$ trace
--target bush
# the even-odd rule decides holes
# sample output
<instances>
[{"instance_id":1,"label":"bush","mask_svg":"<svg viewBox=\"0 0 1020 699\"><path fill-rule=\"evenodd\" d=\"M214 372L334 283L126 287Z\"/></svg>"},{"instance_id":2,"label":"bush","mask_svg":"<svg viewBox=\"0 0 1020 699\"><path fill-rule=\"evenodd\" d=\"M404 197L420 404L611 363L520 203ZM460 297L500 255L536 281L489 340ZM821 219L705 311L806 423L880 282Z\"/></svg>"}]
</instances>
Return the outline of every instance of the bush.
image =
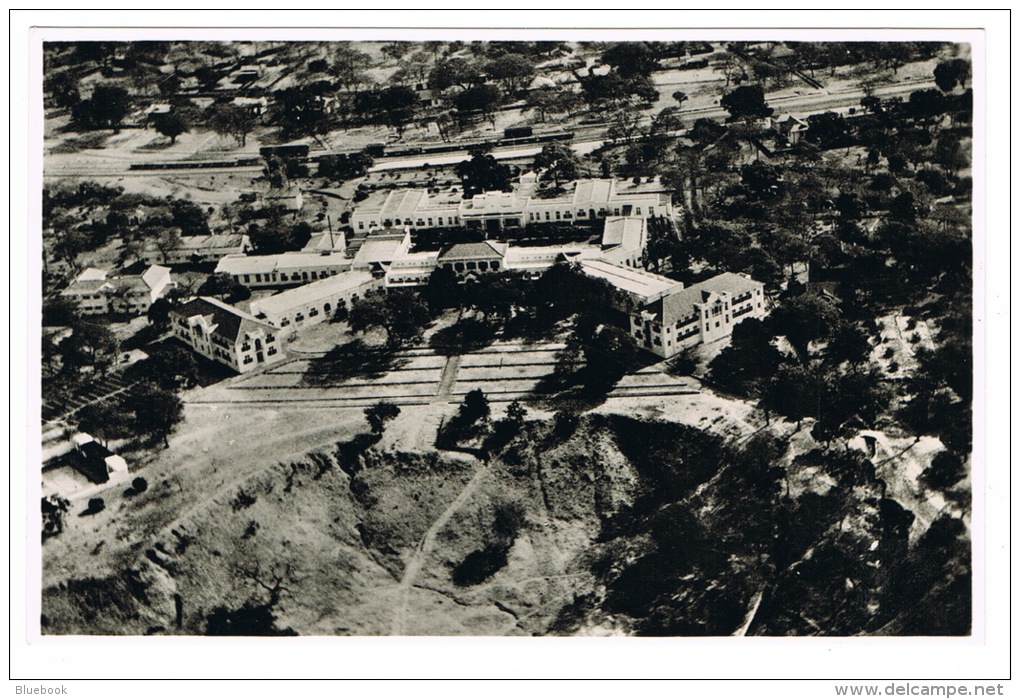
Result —
<instances>
[{"instance_id":1,"label":"bush","mask_svg":"<svg viewBox=\"0 0 1020 699\"><path fill-rule=\"evenodd\" d=\"M257 497L248 494L240 487L237 494L231 504L232 508L235 512L253 505L257 501Z\"/></svg>"},{"instance_id":2,"label":"bush","mask_svg":"<svg viewBox=\"0 0 1020 699\"><path fill-rule=\"evenodd\" d=\"M85 515L97 514L105 509L105 502L103 498L89 498L87 509L82 513Z\"/></svg>"},{"instance_id":3,"label":"bush","mask_svg":"<svg viewBox=\"0 0 1020 699\"><path fill-rule=\"evenodd\" d=\"M135 477L132 482L132 489L137 493L141 493L146 491L148 486L146 479L142 477Z\"/></svg>"}]
</instances>

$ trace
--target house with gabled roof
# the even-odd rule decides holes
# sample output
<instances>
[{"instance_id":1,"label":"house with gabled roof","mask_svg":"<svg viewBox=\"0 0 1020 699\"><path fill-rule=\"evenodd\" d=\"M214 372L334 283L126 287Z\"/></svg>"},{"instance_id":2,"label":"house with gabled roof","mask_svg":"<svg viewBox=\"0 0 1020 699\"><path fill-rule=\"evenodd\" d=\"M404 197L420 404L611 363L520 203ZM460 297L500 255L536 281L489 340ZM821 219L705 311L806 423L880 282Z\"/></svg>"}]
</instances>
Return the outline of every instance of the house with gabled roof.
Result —
<instances>
[{"instance_id":1,"label":"house with gabled roof","mask_svg":"<svg viewBox=\"0 0 1020 699\"><path fill-rule=\"evenodd\" d=\"M437 266L452 270L462 281L474 278L481 274L500 271L503 267L503 260L508 246L504 243L485 240L480 242L453 244L443 249L438 255Z\"/></svg>"},{"instance_id":2,"label":"house with gabled roof","mask_svg":"<svg viewBox=\"0 0 1020 699\"><path fill-rule=\"evenodd\" d=\"M749 317L760 318L765 315L764 284L743 275L727 272L687 288L676 289L634 311L630 318L630 332L640 346L667 359L687 348L729 337L735 324Z\"/></svg>"},{"instance_id":3,"label":"house with gabled roof","mask_svg":"<svg viewBox=\"0 0 1020 699\"><path fill-rule=\"evenodd\" d=\"M96 268L87 268L65 289L61 292L63 297L75 300L81 313L88 315L97 315L111 313L118 313L130 315L140 315L146 313L152 303L174 286L170 268L158 265L151 265L140 274L124 274L115 276L104 270Z\"/></svg>"},{"instance_id":4,"label":"house with gabled roof","mask_svg":"<svg viewBox=\"0 0 1020 699\"><path fill-rule=\"evenodd\" d=\"M225 303L209 297L196 297L171 311L172 327L174 335L198 353L242 373L283 360L283 354L280 332L268 323Z\"/></svg>"}]
</instances>

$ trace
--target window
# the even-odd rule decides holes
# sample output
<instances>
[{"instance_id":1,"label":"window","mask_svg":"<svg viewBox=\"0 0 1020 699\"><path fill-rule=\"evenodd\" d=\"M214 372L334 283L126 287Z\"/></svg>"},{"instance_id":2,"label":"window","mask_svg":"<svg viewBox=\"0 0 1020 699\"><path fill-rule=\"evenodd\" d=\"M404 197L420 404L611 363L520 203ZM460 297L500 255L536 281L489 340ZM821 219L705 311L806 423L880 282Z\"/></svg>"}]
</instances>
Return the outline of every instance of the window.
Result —
<instances>
[{"instance_id":1,"label":"window","mask_svg":"<svg viewBox=\"0 0 1020 699\"><path fill-rule=\"evenodd\" d=\"M281 327L286 327L290 325L290 320L286 318L282 318L280 323Z\"/></svg>"},{"instance_id":2,"label":"window","mask_svg":"<svg viewBox=\"0 0 1020 699\"><path fill-rule=\"evenodd\" d=\"M468 271L469 270L473 270L477 268L477 264L473 261L469 261L466 263Z\"/></svg>"},{"instance_id":3,"label":"window","mask_svg":"<svg viewBox=\"0 0 1020 699\"><path fill-rule=\"evenodd\" d=\"M717 329L720 325L720 322L718 321L715 322L715 326Z\"/></svg>"},{"instance_id":4,"label":"window","mask_svg":"<svg viewBox=\"0 0 1020 699\"><path fill-rule=\"evenodd\" d=\"M580 218L584 218L586 215L584 210L580 208L577 212L577 217Z\"/></svg>"},{"instance_id":5,"label":"window","mask_svg":"<svg viewBox=\"0 0 1020 699\"><path fill-rule=\"evenodd\" d=\"M364 230L364 223L363 221L359 221L358 226L359 230Z\"/></svg>"},{"instance_id":6,"label":"window","mask_svg":"<svg viewBox=\"0 0 1020 699\"><path fill-rule=\"evenodd\" d=\"M319 315L319 313L318 309L313 307L309 311L309 317L315 317Z\"/></svg>"},{"instance_id":7,"label":"window","mask_svg":"<svg viewBox=\"0 0 1020 699\"><path fill-rule=\"evenodd\" d=\"M433 220L431 217L427 219L428 226L433 226Z\"/></svg>"},{"instance_id":8,"label":"window","mask_svg":"<svg viewBox=\"0 0 1020 699\"><path fill-rule=\"evenodd\" d=\"M550 212L546 210L545 215L545 220L547 221L551 220Z\"/></svg>"},{"instance_id":9,"label":"window","mask_svg":"<svg viewBox=\"0 0 1020 699\"><path fill-rule=\"evenodd\" d=\"M305 317L303 313L298 313L295 317L295 322L299 322L304 321Z\"/></svg>"},{"instance_id":10,"label":"window","mask_svg":"<svg viewBox=\"0 0 1020 699\"><path fill-rule=\"evenodd\" d=\"M329 313L332 309L332 308L331 304L327 302L327 303L324 304L324 311L325 313Z\"/></svg>"},{"instance_id":11,"label":"window","mask_svg":"<svg viewBox=\"0 0 1020 699\"><path fill-rule=\"evenodd\" d=\"M648 212L649 216L655 215L654 214L654 208L653 206L649 206L648 208Z\"/></svg>"},{"instance_id":12,"label":"window","mask_svg":"<svg viewBox=\"0 0 1020 699\"><path fill-rule=\"evenodd\" d=\"M243 351L250 351L251 347L250 343L246 341L242 344L241 349Z\"/></svg>"},{"instance_id":13,"label":"window","mask_svg":"<svg viewBox=\"0 0 1020 699\"><path fill-rule=\"evenodd\" d=\"M635 212L637 215L641 215L642 213L641 207L636 207Z\"/></svg>"},{"instance_id":14,"label":"window","mask_svg":"<svg viewBox=\"0 0 1020 699\"><path fill-rule=\"evenodd\" d=\"M243 363L247 365L248 364L252 363L253 361L252 357L249 355L244 355L243 358Z\"/></svg>"},{"instance_id":15,"label":"window","mask_svg":"<svg viewBox=\"0 0 1020 699\"><path fill-rule=\"evenodd\" d=\"M245 274L243 278L244 278L244 282L246 283L250 282L250 278L248 274Z\"/></svg>"},{"instance_id":16,"label":"window","mask_svg":"<svg viewBox=\"0 0 1020 699\"><path fill-rule=\"evenodd\" d=\"M266 341L267 343L271 343L275 341L275 336L272 334L268 334L266 337Z\"/></svg>"},{"instance_id":17,"label":"window","mask_svg":"<svg viewBox=\"0 0 1020 699\"><path fill-rule=\"evenodd\" d=\"M276 347L272 346L270 346L267 351L267 354L270 356L274 355L278 352L277 351Z\"/></svg>"},{"instance_id":18,"label":"window","mask_svg":"<svg viewBox=\"0 0 1020 699\"><path fill-rule=\"evenodd\" d=\"M555 218L556 220L560 220L561 218L561 213L560 211L556 211L555 214Z\"/></svg>"},{"instance_id":19,"label":"window","mask_svg":"<svg viewBox=\"0 0 1020 699\"><path fill-rule=\"evenodd\" d=\"M494 270L498 270L500 266L499 262L497 261L492 261L491 264L491 269Z\"/></svg>"},{"instance_id":20,"label":"window","mask_svg":"<svg viewBox=\"0 0 1020 699\"><path fill-rule=\"evenodd\" d=\"M455 262L454 267L455 271L459 272L463 272L464 270L464 263L460 262Z\"/></svg>"}]
</instances>

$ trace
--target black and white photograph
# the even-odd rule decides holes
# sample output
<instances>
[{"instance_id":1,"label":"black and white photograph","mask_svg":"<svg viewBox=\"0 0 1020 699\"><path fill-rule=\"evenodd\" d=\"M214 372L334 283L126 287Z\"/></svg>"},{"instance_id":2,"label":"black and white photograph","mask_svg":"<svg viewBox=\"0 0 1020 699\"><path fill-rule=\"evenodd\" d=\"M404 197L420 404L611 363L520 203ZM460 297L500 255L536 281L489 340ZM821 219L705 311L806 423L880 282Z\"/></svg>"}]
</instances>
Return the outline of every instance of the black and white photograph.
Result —
<instances>
[{"instance_id":1,"label":"black and white photograph","mask_svg":"<svg viewBox=\"0 0 1020 699\"><path fill-rule=\"evenodd\" d=\"M195 637L934 638L973 642L987 612L976 605L976 498L975 353L976 206L975 89L983 80L973 41L951 32L811 32L668 31L398 32L376 30L286 38L226 30L214 34L55 32L41 40L39 202L37 239L38 369L39 464L28 464L30 546L39 552L28 622L42 641L64 637Z\"/></svg>"}]
</instances>

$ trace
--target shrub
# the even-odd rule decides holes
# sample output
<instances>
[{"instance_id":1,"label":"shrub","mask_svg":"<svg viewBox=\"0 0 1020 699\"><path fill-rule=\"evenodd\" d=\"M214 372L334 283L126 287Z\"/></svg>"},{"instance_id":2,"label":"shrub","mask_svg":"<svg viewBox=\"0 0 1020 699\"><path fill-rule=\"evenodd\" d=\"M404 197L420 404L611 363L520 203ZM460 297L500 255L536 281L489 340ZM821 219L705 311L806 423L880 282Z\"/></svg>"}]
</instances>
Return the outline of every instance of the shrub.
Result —
<instances>
[{"instance_id":1,"label":"shrub","mask_svg":"<svg viewBox=\"0 0 1020 699\"><path fill-rule=\"evenodd\" d=\"M257 501L257 497L246 493L243 488L239 488L237 494L231 503L233 511L235 512L253 505Z\"/></svg>"},{"instance_id":2,"label":"shrub","mask_svg":"<svg viewBox=\"0 0 1020 699\"><path fill-rule=\"evenodd\" d=\"M88 502L87 508L83 514L90 514L88 515L99 513L105 509L105 502L103 498L90 498Z\"/></svg>"}]
</instances>

